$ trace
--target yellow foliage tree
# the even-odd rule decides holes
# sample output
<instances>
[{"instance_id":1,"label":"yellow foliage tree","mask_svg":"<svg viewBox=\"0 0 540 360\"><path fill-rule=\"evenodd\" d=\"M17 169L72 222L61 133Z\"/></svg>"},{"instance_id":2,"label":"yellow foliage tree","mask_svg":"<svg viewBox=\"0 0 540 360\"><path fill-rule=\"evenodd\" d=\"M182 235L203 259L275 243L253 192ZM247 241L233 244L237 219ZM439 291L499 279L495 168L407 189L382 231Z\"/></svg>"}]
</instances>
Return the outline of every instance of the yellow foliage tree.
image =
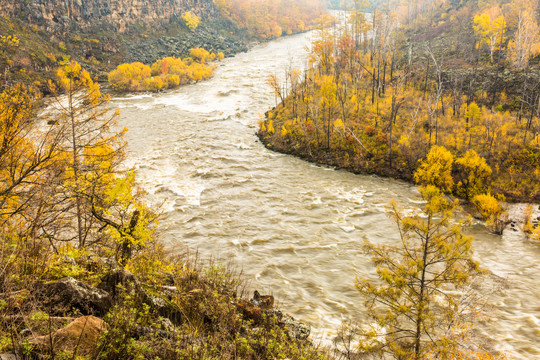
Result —
<instances>
[{"instance_id":1,"label":"yellow foliage tree","mask_svg":"<svg viewBox=\"0 0 540 360\"><path fill-rule=\"evenodd\" d=\"M63 175L64 183L60 188L66 199L73 199L76 224L75 227L80 249L95 242L102 242L106 240L101 236L95 238L95 233L108 228L110 237L116 249L116 257L121 265L126 265L134 251L143 247L151 239L155 221L152 211L140 201L140 193L136 191L134 173L130 172L126 174L119 171L119 167L123 159L124 137L126 129L116 132L116 121L119 111L111 115L107 107L110 97L101 94L98 84L93 81L88 73L77 63L72 61L63 65L58 72L58 82L67 95L67 104L63 106L59 118L65 137L64 150L65 171ZM162 82L159 76L155 80ZM58 97L59 103L64 101Z\"/></svg>"},{"instance_id":2,"label":"yellow foliage tree","mask_svg":"<svg viewBox=\"0 0 540 360\"><path fill-rule=\"evenodd\" d=\"M139 62L128 64L121 64L114 70L109 73L108 78L109 82L115 89L120 90L124 90L135 91L141 89L141 83L143 79L150 77L151 73L150 67L146 65Z\"/></svg>"},{"instance_id":3,"label":"yellow foliage tree","mask_svg":"<svg viewBox=\"0 0 540 360\"><path fill-rule=\"evenodd\" d=\"M445 148L441 146L433 146L427 156L425 160L421 161L420 165L414 174L414 180L419 184L424 186L429 185L433 185L440 189L444 193L450 193L452 190L454 182L452 176L453 155Z\"/></svg>"},{"instance_id":4,"label":"yellow foliage tree","mask_svg":"<svg viewBox=\"0 0 540 360\"><path fill-rule=\"evenodd\" d=\"M18 257L24 258L22 253L26 251L39 251L39 244L34 237L49 220L44 214L50 213L53 202L49 193L44 192L43 188L51 181L55 181L54 165L60 151L60 144L61 134L54 128L46 130L36 128L40 124L34 120L34 94L24 86L20 84L0 92L0 236L2 240L0 244L0 253L14 255L8 257L0 256L4 269L8 267Z\"/></svg>"},{"instance_id":5,"label":"yellow foliage tree","mask_svg":"<svg viewBox=\"0 0 540 360\"><path fill-rule=\"evenodd\" d=\"M497 8L493 8L488 11L474 17L474 23L473 27L475 32L479 35L480 39L479 43L477 45L479 48L484 43L489 46L491 62L493 62L493 54L495 50L500 50L503 43L504 45L505 38L506 24L504 16L502 15L497 16L496 13L498 13Z\"/></svg>"},{"instance_id":6,"label":"yellow foliage tree","mask_svg":"<svg viewBox=\"0 0 540 360\"><path fill-rule=\"evenodd\" d=\"M396 359L427 360L430 353L436 353L444 359L446 354L467 351L462 345L462 339L453 337L448 331L453 327L460 312L464 311L459 302L459 292L470 280L471 275L479 271L479 266L472 258L472 237L463 235L459 224L452 224L452 214L457 205L448 201L435 186L430 185L420 189L422 197L427 203L422 213L414 216L403 216L394 201L390 213L398 226L401 237L400 245L375 245L366 241L364 247L376 268L378 282L357 278L356 287L366 299L364 303L375 325L363 331L359 346L363 352L388 353ZM464 326L470 326L473 319L468 319L469 323Z\"/></svg>"},{"instance_id":7,"label":"yellow foliage tree","mask_svg":"<svg viewBox=\"0 0 540 360\"><path fill-rule=\"evenodd\" d=\"M473 199L473 204L480 214L483 219L490 225L493 231L498 234L502 234L503 231L508 223L508 216L507 212L504 208L500 203L499 200L490 194L482 194L476 195Z\"/></svg>"},{"instance_id":8,"label":"yellow foliage tree","mask_svg":"<svg viewBox=\"0 0 540 360\"><path fill-rule=\"evenodd\" d=\"M540 53L540 29L536 20L533 16L530 15L529 11L521 9L518 16L518 21L513 39L509 41L508 47L511 59L515 66L522 68L527 66L531 57Z\"/></svg>"},{"instance_id":9,"label":"yellow foliage tree","mask_svg":"<svg viewBox=\"0 0 540 360\"><path fill-rule=\"evenodd\" d=\"M164 88L172 88L189 83L191 81L198 81L208 79L214 74L215 65L206 65L206 61L212 61L217 58L221 58L225 55L217 55L201 48L191 49L191 57L184 59L173 57L166 57L153 63L151 67L138 62L129 64L123 64L119 66L109 74L109 81L116 90L142 91L158 91Z\"/></svg>"},{"instance_id":10,"label":"yellow foliage tree","mask_svg":"<svg viewBox=\"0 0 540 360\"><path fill-rule=\"evenodd\" d=\"M187 27L193 30L197 28L199 26L201 19L199 16L191 14L190 12L186 12L182 14L182 18L185 22Z\"/></svg>"},{"instance_id":11,"label":"yellow foliage tree","mask_svg":"<svg viewBox=\"0 0 540 360\"><path fill-rule=\"evenodd\" d=\"M157 91L161 90L164 86L164 82L160 76L153 76L155 77L146 78L143 80L142 85L141 83L143 89L150 91Z\"/></svg>"},{"instance_id":12,"label":"yellow foliage tree","mask_svg":"<svg viewBox=\"0 0 540 360\"><path fill-rule=\"evenodd\" d=\"M207 62L212 61L216 58L216 55L202 48L194 48L190 50L190 56L196 61L203 64Z\"/></svg>"},{"instance_id":13,"label":"yellow foliage tree","mask_svg":"<svg viewBox=\"0 0 540 360\"><path fill-rule=\"evenodd\" d=\"M458 183L456 185L456 191L457 195L468 200L479 194L486 192L486 187L489 181L492 171L485 159L481 157L473 150L468 150L463 157L458 158L455 162L457 170Z\"/></svg>"},{"instance_id":14,"label":"yellow foliage tree","mask_svg":"<svg viewBox=\"0 0 540 360\"><path fill-rule=\"evenodd\" d=\"M89 194L98 194L102 188L110 181L115 172L113 164L117 164L123 153L123 137L125 130L118 132L111 131L115 126L118 113L109 114L107 107L110 97L102 94L98 84L94 82L87 71L83 69L75 60L62 64L57 73L58 85L68 97L66 103L61 97L55 97L61 110L58 116L59 123L63 130L64 139L65 163L64 184L61 185L61 193L67 199L73 199L73 205L69 212L73 211L76 222L74 228L80 248L85 247L95 227L91 210L93 201ZM56 87L51 83L51 90L56 94Z\"/></svg>"}]
</instances>

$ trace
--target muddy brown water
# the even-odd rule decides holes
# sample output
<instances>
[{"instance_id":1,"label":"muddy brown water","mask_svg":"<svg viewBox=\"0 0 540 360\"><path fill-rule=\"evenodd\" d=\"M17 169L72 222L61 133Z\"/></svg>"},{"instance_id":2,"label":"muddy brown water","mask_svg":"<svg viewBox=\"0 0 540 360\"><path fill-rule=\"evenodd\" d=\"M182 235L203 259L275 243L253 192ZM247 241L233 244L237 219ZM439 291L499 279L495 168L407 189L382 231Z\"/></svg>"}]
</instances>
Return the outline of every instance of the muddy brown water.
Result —
<instances>
[{"instance_id":1,"label":"muddy brown water","mask_svg":"<svg viewBox=\"0 0 540 360\"><path fill-rule=\"evenodd\" d=\"M364 318L362 300L354 287L354 276L373 276L374 269L361 250L361 243L366 239L375 243L396 241L397 229L384 211L392 198L406 210L421 206L416 187L400 181L372 176L357 175L311 164L290 156L275 153L265 148L255 136L258 116L275 105L275 97L265 81L270 74L282 75L289 66L300 69L305 67L308 47L313 35L308 33L284 38L256 46L249 51L223 61L211 80L163 93L113 97L113 106L121 109L120 124L128 127L129 161L139 172L139 179L153 200L164 203L164 219L160 222L161 236L170 246L184 245L204 256L213 256L224 262L232 262L241 266L252 288L273 293L283 309L313 326L314 340L330 341L343 320ZM492 345L515 359L540 359L540 245L529 240L519 231L505 231L503 236L491 235L480 222L467 228L467 232L475 236L475 258L497 278L504 280L506 287L502 292L490 296L490 320L479 325L479 331L493 340ZM523 207L513 210L519 213Z\"/></svg>"}]
</instances>

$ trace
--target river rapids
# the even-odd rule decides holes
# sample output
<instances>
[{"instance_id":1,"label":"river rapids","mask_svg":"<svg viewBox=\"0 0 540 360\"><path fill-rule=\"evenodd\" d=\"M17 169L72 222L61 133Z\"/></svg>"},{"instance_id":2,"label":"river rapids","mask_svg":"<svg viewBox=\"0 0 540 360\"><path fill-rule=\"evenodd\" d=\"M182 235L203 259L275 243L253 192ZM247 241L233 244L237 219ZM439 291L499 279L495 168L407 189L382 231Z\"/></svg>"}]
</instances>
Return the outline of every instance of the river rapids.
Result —
<instances>
[{"instance_id":1,"label":"river rapids","mask_svg":"<svg viewBox=\"0 0 540 360\"><path fill-rule=\"evenodd\" d=\"M164 217L160 225L161 237L171 248L186 246L204 256L241 266L251 288L274 294L280 307L295 317L312 325L313 341L330 342L343 320L364 320L362 300L354 286L354 277L374 277L374 268L360 248L365 239L375 243L397 241L397 228L385 211L392 198L406 211L421 206L416 187L400 181L373 176L364 176L314 165L293 157L272 152L264 147L255 136L259 115L275 105L276 98L266 82L271 73L283 77L287 68L305 69L313 33L307 33L283 38L256 46L249 51L222 61L213 79L163 93L120 96L112 99L112 106L121 110L120 124L129 128L127 137L130 164L137 168L140 181L153 200L163 204ZM499 289L489 296L490 318L477 326L482 336L492 339L491 346L506 353L511 359L540 359L540 245L529 240L519 231L506 230L503 236L492 235L480 222L466 228L466 232L474 235L475 258L490 272Z\"/></svg>"}]
</instances>

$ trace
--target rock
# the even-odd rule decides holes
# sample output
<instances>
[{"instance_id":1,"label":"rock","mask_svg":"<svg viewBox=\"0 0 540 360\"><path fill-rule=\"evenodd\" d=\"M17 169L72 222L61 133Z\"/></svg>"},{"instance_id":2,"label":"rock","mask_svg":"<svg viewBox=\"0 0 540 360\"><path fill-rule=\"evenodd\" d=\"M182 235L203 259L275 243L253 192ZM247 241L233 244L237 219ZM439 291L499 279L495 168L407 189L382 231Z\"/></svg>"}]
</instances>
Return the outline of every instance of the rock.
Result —
<instances>
[{"instance_id":1,"label":"rock","mask_svg":"<svg viewBox=\"0 0 540 360\"><path fill-rule=\"evenodd\" d=\"M250 300L252 304L261 308L262 309L270 309L273 307L274 301L274 297L271 295L260 295L260 293L256 290L255 289L253 298Z\"/></svg>"},{"instance_id":2,"label":"rock","mask_svg":"<svg viewBox=\"0 0 540 360\"><path fill-rule=\"evenodd\" d=\"M163 330L161 330L146 326L144 326L136 328L136 333L137 337L141 337L146 336L144 337L160 338L164 339L166 338L170 338L171 334Z\"/></svg>"},{"instance_id":3,"label":"rock","mask_svg":"<svg viewBox=\"0 0 540 360\"><path fill-rule=\"evenodd\" d=\"M286 328L290 337L299 340L304 340L308 338L311 330L310 326L296 320L290 315L285 315L279 310L273 308L274 298L272 295L262 295L256 290L253 297L250 301L240 300L236 302L237 308L242 315L244 319L253 321L254 325L260 324L263 318L262 314L266 314L266 319L273 315L280 325L281 326Z\"/></svg>"},{"instance_id":4,"label":"rock","mask_svg":"<svg viewBox=\"0 0 540 360\"><path fill-rule=\"evenodd\" d=\"M285 315L282 320L283 323L287 329L290 337L295 338L298 340L304 340L308 338L310 334L311 328L310 326L303 323L294 319L291 315Z\"/></svg>"},{"instance_id":5,"label":"rock","mask_svg":"<svg viewBox=\"0 0 540 360\"><path fill-rule=\"evenodd\" d=\"M168 24L178 21L179 16L170 16L175 13L181 14L186 11L192 11L199 14L204 18L217 18L219 9L213 5L212 0L187 1L183 0L156 0L134 1L118 0L114 1L92 0L61 1L53 0L26 1L16 0L1 0L0 5L0 16L11 17L23 17L29 22L38 26L43 29L52 29L65 31L86 32L92 30L101 29L117 33L125 33L134 27L145 27L151 29L162 29Z\"/></svg>"},{"instance_id":6,"label":"rock","mask_svg":"<svg viewBox=\"0 0 540 360\"><path fill-rule=\"evenodd\" d=\"M88 285L69 277L54 282L37 285L35 291L36 296L45 306L49 308L49 313L52 314L62 315L66 312L74 310L78 310L84 315L94 315L101 316L105 315L112 305L111 299L108 292L102 290Z\"/></svg>"},{"instance_id":7,"label":"rock","mask_svg":"<svg viewBox=\"0 0 540 360\"><path fill-rule=\"evenodd\" d=\"M251 302L246 301L242 299L236 302L236 306L238 310L242 315L245 320L251 320L255 324L261 323L262 318L263 310L259 307L255 305Z\"/></svg>"},{"instance_id":8,"label":"rock","mask_svg":"<svg viewBox=\"0 0 540 360\"><path fill-rule=\"evenodd\" d=\"M31 343L41 350L50 351L52 342L52 347L55 352L62 351L76 351L78 355L89 356L93 356L100 338L106 328L106 324L102 319L92 316L85 316L76 319L64 328L47 335L37 337L31 339Z\"/></svg>"},{"instance_id":9,"label":"rock","mask_svg":"<svg viewBox=\"0 0 540 360\"><path fill-rule=\"evenodd\" d=\"M176 325L180 325L183 323L184 317L181 309L174 303L170 299L167 295L152 290L150 291L143 290L143 301L147 304L160 316L168 319Z\"/></svg>"},{"instance_id":10,"label":"rock","mask_svg":"<svg viewBox=\"0 0 540 360\"><path fill-rule=\"evenodd\" d=\"M0 360L17 360L20 358L14 353L4 353L0 354Z\"/></svg>"},{"instance_id":11,"label":"rock","mask_svg":"<svg viewBox=\"0 0 540 360\"><path fill-rule=\"evenodd\" d=\"M140 283L136 277L130 272L122 268L118 268L111 271L103 278L101 283L98 286L98 288L110 294L113 302L116 302L118 297L118 286L121 285L124 289L128 290L133 288L136 293L139 294L143 291Z\"/></svg>"},{"instance_id":12,"label":"rock","mask_svg":"<svg viewBox=\"0 0 540 360\"><path fill-rule=\"evenodd\" d=\"M170 319L174 324L178 325L182 323L183 319L182 313L178 306L171 302L167 295L163 294L156 290L151 288L146 289L132 273L122 268L111 271L97 287L111 294L111 298L114 304L119 300L119 286L123 287L126 291L131 291L139 301L147 304L161 316ZM167 290L172 292L172 287Z\"/></svg>"}]
</instances>

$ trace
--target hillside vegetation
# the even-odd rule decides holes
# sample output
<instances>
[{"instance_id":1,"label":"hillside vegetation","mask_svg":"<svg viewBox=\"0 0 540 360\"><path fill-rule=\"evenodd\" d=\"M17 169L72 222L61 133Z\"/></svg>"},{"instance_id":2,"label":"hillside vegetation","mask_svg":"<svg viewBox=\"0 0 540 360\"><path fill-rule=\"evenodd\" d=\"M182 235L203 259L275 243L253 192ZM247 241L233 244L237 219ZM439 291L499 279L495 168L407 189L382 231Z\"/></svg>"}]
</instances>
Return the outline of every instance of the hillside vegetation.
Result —
<instances>
[{"instance_id":1,"label":"hillside vegetation","mask_svg":"<svg viewBox=\"0 0 540 360\"><path fill-rule=\"evenodd\" d=\"M490 170L485 189L515 201L540 201L540 145L539 141L540 73L537 58L540 48L540 37L536 13L537 1L455 2L419 0L401 6L386 1L368 14L363 12L367 5L357 0L345 26L321 31L311 50L310 67L305 74L295 71L289 72L286 83L280 84L274 76L268 80L281 103L261 122L260 137L271 148L358 172L380 174L412 181L414 172L433 146L443 146L456 158L460 158L452 169L454 194L470 198L462 189L467 184L468 168L463 163L473 151L486 161Z\"/></svg>"},{"instance_id":2,"label":"hillside vegetation","mask_svg":"<svg viewBox=\"0 0 540 360\"><path fill-rule=\"evenodd\" d=\"M48 84L55 110L45 118L36 117L36 92L20 84L0 94L0 317L0 355L25 359L157 359L271 359L275 358L324 359L329 358L308 341L309 327L276 309L273 296L256 294L248 301L244 282L239 275L221 265L207 261L203 264L194 256L166 254L157 235L159 212L147 204L144 191L137 186L135 172L125 168L125 130L115 124L119 113L108 108L109 96L103 94L88 72L74 61L60 63L54 82Z\"/></svg>"},{"instance_id":3,"label":"hillside vegetation","mask_svg":"<svg viewBox=\"0 0 540 360\"><path fill-rule=\"evenodd\" d=\"M75 27L67 31L55 22L48 23L46 19L50 14L39 14L39 7L32 7L32 19L42 19L37 23L30 22L23 12L12 17L0 17L0 87L7 88L19 82L37 87L44 93L48 93L46 82L54 78L54 72L59 63L69 58L77 61L101 80L106 81L109 73L121 64L139 62L148 65L167 57L190 58L192 49L203 48L211 53L229 56L248 49L250 43L310 29L317 23L320 16L326 12L326 8L317 3L299 1L298 6L290 7L285 4L271 1L258 1L246 7L247 3L239 0L222 3L218 0L206 0L186 9L176 9L180 12L172 16L163 16L164 11L150 6L151 14L139 13L140 19L132 18L122 31L114 30L115 23L101 24L107 16L84 18L84 29L75 26L79 20L69 18L69 11L65 20ZM155 88L158 81L154 79L150 88ZM81 3L82 8L95 5ZM150 22L153 13L157 18ZM201 74L201 68L194 71Z\"/></svg>"},{"instance_id":4,"label":"hillside vegetation","mask_svg":"<svg viewBox=\"0 0 540 360\"><path fill-rule=\"evenodd\" d=\"M247 0L214 0L215 3L223 17L232 21L238 28L246 30L248 34L260 39L269 39L304 31L312 29L317 25L321 17L326 14L326 7L323 1L317 0L279 0L269 1Z\"/></svg>"}]
</instances>

